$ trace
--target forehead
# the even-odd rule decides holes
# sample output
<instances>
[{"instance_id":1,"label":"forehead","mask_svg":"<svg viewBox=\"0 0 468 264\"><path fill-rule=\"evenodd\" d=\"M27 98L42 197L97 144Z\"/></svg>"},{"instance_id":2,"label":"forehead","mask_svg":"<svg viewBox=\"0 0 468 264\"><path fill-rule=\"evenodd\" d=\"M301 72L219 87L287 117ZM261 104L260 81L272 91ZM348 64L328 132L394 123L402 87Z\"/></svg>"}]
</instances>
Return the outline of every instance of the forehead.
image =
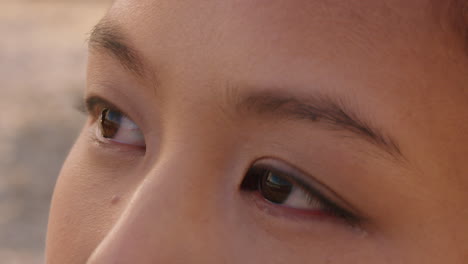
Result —
<instances>
[{"instance_id":1,"label":"forehead","mask_svg":"<svg viewBox=\"0 0 468 264\"><path fill-rule=\"evenodd\" d=\"M288 80L293 79L300 80L299 75L306 75L312 78L321 72L336 71L341 67L346 71L352 70L358 64L374 68L375 64L393 66L401 63L401 58L410 54L424 60L428 53L441 52L445 47L441 41L443 33L437 28L431 6L427 0L405 1L302 1L263 0L251 1L234 0L224 1L170 1L166 0L152 1L137 1L121 0L116 3L107 17L119 25L136 47L141 50L151 63L163 64L167 67L185 65L193 70L202 65L204 72L216 71L216 76L224 75L228 78L245 79L269 79L271 75L276 76L274 82L278 82L285 70L298 76L288 76ZM395 54L402 56L395 59Z\"/></svg>"}]
</instances>

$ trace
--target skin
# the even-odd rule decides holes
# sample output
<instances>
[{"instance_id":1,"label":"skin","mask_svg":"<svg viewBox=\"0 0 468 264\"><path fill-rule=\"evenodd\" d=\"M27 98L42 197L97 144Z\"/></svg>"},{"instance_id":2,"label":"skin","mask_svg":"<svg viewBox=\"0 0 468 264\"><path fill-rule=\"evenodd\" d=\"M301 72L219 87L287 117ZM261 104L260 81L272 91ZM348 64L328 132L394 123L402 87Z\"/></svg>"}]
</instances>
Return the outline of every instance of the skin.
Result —
<instances>
[{"instance_id":1,"label":"skin","mask_svg":"<svg viewBox=\"0 0 468 264\"><path fill-rule=\"evenodd\" d=\"M106 49L91 43L86 97L99 96L117 107L139 126L145 138L146 150L96 138L98 114L91 113L59 176L52 203L47 241L47 263L429 263L465 263L468 258L468 176L468 91L467 56L457 32L443 22L444 7L435 7L427 0L351 1L228 0L224 1L117 0L103 21L119 30L125 41L143 58L140 66L123 65ZM354 227L339 219L290 210L265 202L261 196L240 187L247 170L255 161L265 158L274 165L298 168L307 180L311 178L330 189L340 206L352 208L362 221ZM350 132L313 122L235 109L234 102L251 93L274 93L303 98L319 95L342 102L348 109L393 140L401 153L393 154Z\"/></svg>"}]
</instances>

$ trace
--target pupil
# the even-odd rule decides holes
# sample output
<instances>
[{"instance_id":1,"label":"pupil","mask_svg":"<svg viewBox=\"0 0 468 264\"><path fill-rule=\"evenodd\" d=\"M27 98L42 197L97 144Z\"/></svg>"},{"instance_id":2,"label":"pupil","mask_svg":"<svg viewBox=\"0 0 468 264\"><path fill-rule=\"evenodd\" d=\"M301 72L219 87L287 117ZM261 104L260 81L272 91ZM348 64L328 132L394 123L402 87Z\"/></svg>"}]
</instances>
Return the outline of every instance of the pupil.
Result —
<instances>
[{"instance_id":1,"label":"pupil","mask_svg":"<svg viewBox=\"0 0 468 264\"><path fill-rule=\"evenodd\" d=\"M115 111L113 111L109 109L104 109L102 112L101 117L100 124L102 136L105 138L113 138L117 133L120 127L120 124L121 114Z\"/></svg>"},{"instance_id":2,"label":"pupil","mask_svg":"<svg viewBox=\"0 0 468 264\"><path fill-rule=\"evenodd\" d=\"M284 178L270 171L266 172L259 180L260 190L264 198L271 202L276 203L283 203L287 199L291 192L293 187L292 183Z\"/></svg>"}]
</instances>

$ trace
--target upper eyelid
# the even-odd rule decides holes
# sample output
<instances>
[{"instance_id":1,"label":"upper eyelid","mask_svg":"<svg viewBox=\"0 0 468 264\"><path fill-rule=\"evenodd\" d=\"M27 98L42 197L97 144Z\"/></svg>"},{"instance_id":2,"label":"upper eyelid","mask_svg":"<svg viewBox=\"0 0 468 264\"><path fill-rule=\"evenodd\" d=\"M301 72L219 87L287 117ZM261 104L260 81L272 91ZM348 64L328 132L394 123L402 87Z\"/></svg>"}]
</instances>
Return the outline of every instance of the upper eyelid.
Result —
<instances>
[{"instance_id":1,"label":"upper eyelid","mask_svg":"<svg viewBox=\"0 0 468 264\"><path fill-rule=\"evenodd\" d=\"M315 197L321 202L325 204L332 203L328 200L332 200L321 192L315 188L314 188L312 184L307 183L306 181L301 179L303 177L299 177L294 174L296 173L291 173L283 171L273 167L274 166L269 166L264 164L260 164L255 166L259 168L272 171L273 172L282 176L283 177L288 179L305 191L312 194Z\"/></svg>"},{"instance_id":2,"label":"upper eyelid","mask_svg":"<svg viewBox=\"0 0 468 264\"><path fill-rule=\"evenodd\" d=\"M85 107L88 113L88 114L95 115L94 117L99 117L97 116L101 113L96 112L97 108L97 107L102 106L102 109L107 108L111 109L120 113L124 116L128 118L133 121L133 119L129 117L130 116L114 104L103 98L99 96L91 96L86 98L85 99Z\"/></svg>"},{"instance_id":3,"label":"upper eyelid","mask_svg":"<svg viewBox=\"0 0 468 264\"><path fill-rule=\"evenodd\" d=\"M90 122L92 123L96 122L105 108L118 112L131 121L136 124L143 134L153 133L155 124L154 122L147 120L153 116L146 115L142 115L142 113L146 113L142 105L135 104L131 99L124 95L119 93L115 94L111 92L92 92L85 95L83 102L86 114L90 117Z\"/></svg>"},{"instance_id":4,"label":"upper eyelid","mask_svg":"<svg viewBox=\"0 0 468 264\"><path fill-rule=\"evenodd\" d=\"M97 106L104 106L106 107L121 111L117 107L108 101L100 97L96 96L92 96L85 99L85 103L86 109L88 112L91 112L95 110Z\"/></svg>"}]
</instances>

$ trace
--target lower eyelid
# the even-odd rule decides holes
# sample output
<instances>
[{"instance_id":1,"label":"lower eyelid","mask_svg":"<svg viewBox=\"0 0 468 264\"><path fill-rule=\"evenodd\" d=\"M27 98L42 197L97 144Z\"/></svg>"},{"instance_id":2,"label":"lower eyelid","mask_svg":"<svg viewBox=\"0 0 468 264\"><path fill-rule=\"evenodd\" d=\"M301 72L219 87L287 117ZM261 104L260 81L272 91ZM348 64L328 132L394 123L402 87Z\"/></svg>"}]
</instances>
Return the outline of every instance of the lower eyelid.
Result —
<instances>
[{"instance_id":1,"label":"lower eyelid","mask_svg":"<svg viewBox=\"0 0 468 264\"><path fill-rule=\"evenodd\" d=\"M323 210L303 210L292 208L285 207L280 205L274 204L264 199L259 193L254 193L250 192L246 194L246 202L253 205L253 209L255 209L264 217L272 217L267 219L270 221L281 221L282 223L286 223L283 221L302 222L306 226L318 224L324 224L337 226L344 227L353 227L353 225L349 223L345 220L334 216L329 214Z\"/></svg>"},{"instance_id":2,"label":"lower eyelid","mask_svg":"<svg viewBox=\"0 0 468 264\"><path fill-rule=\"evenodd\" d=\"M242 198L248 209L248 213L259 228L263 228L269 234L279 234L290 235L296 238L308 238L306 240L336 237L339 233L340 236L345 235L352 239L368 236L373 234L368 228L360 223L351 223L343 219L328 215L318 211L311 211L307 212L288 208L278 208L278 206L263 199L258 193L252 192L244 192Z\"/></svg>"},{"instance_id":3,"label":"lower eyelid","mask_svg":"<svg viewBox=\"0 0 468 264\"><path fill-rule=\"evenodd\" d=\"M141 147L128 145L123 143L119 143L105 138L100 135L98 125L95 121L89 127L87 132L89 140L91 141L91 143L101 150L109 151L109 154L123 154L120 156L126 156L131 157L144 155L146 149Z\"/></svg>"}]
</instances>

